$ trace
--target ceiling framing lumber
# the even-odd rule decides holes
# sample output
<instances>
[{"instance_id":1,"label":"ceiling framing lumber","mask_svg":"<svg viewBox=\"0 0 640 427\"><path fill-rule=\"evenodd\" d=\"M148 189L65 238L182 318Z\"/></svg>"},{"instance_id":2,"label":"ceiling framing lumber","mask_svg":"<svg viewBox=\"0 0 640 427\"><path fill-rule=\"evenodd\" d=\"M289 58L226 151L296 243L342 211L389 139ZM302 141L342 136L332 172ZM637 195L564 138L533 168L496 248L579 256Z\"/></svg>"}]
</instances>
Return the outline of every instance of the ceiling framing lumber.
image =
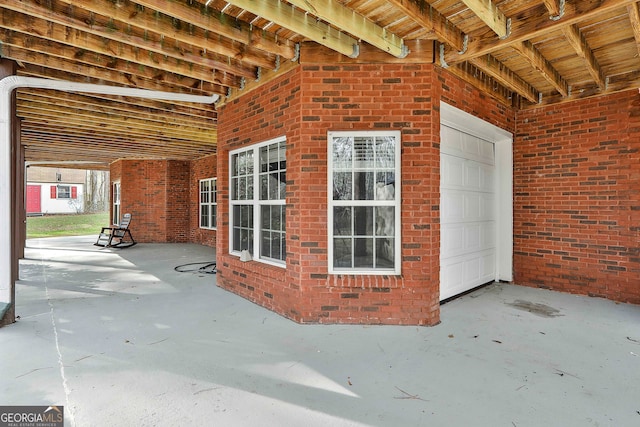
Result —
<instances>
[{"instance_id":1,"label":"ceiling framing lumber","mask_svg":"<svg viewBox=\"0 0 640 427\"><path fill-rule=\"evenodd\" d=\"M506 17L492 0L460 0L471 10L490 28L501 38L506 38L509 34L510 21Z\"/></svg>"},{"instance_id":2,"label":"ceiling framing lumber","mask_svg":"<svg viewBox=\"0 0 640 427\"><path fill-rule=\"evenodd\" d=\"M576 52L584 61L588 71L596 83L598 87L602 90L606 88L606 79L600 66L595 56L586 39L576 24L563 28L563 33Z\"/></svg>"},{"instance_id":3,"label":"ceiling framing lumber","mask_svg":"<svg viewBox=\"0 0 640 427\"><path fill-rule=\"evenodd\" d=\"M207 31L215 33L245 45L289 59L293 59L296 55L294 45L287 40L256 29L252 29L251 25L218 11L208 8L206 4L202 7L190 7L188 2L177 2L169 0L135 0L137 4L165 14L185 23L199 27Z\"/></svg>"},{"instance_id":4,"label":"ceiling framing lumber","mask_svg":"<svg viewBox=\"0 0 640 427\"><path fill-rule=\"evenodd\" d=\"M229 0L228 3L232 4L279 25L284 26L310 39L350 57L358 57L358 41L351 37L341 30L336 29L322 22L315 19L310 15L287 4L278 0Z\"/></svg>"},{"instance_id":5,"label":"ceiling framing lumber","mask_svg":"<svg viewBox=\"0 0 640 427\"><path fill-rule=\"evenodd\" d=\"M534 88L494 58L489 55L482 58L473 58L470 62L478 68L482 70L486 73L492 76L498 81L506 87L520 95L532 103L537 103L539 100L539 92Z\"/></svg>"},{"instance_id":6,"label":"ceiling framing lumber","mask_svg":"<svg viewBox=\"0 0 640 427\"><path fill-rule=\"evenodd\" d=\"M640 55L640 3L635 3L628 6L627 7L629 15L630 21L632 27L638 53Z\"/></svg>"},{"instance_id":7,"label":"ceiling framing lumber","mask_svg":"<svg viewBox=\"0 0 640 427\"><path fill-rule=\"evenodd\" d=\"M358 14L334 0L288 0L291 4L316 16L338 27L347 29L349 33L389 54L399 58L405 58L409 52L402 38L383 28L375 24L363 16Z\"/></svg>"},{"instance_id":8,"label":"ceiling framing lumber","mask_svg":"<svg viewBox=\"0 0 640 427\"><path fill-rule=\"evenodd\" d=\"M425 2L420 3L410 0L388 0L387 2L393 5L406 14L412 20L431 31L445 43L450 46L455 50L461 52L466 50L468 38L463 32L458 29L446 18L429 4Z\"/></svg>"},{"instance_id":9,"label":"ceiling framing lumber","mask_svg":"<svg viewBox=\"0 0 640 427\"><path fill-rule=\"evenodd\" d=\"M565 6L565 15L559 20L551 20L546 16L537 16L527 20L515 20L511 26L511 32L508 38L502 39L483 37L470 40L466 51L460 52L453 50L446 51L444 57L446 63L450 65L460 63L472 58L486 55L520 42L526 41L547 34L551 31L592 19L596 19L601 16L633 3L638 0L581 0L576 2L571 2Z\"/></svg>"},{"instance_id":10,"label":"ceiling framing lumber","mask_svg":"<svg viewBox=\"0 0 640 427\"><path fill-rule=\"evenodd\" d=\"M172 58L174 63L181 64L188 69L188 62L203 67L250 77L255 75L255 69L245 69L239 64L230 64L221 58L217 58L210 54L195 51L195 47L167 38L161 37L151 38L152 34L145 33L139 35L129 31L127 24L110 21L105 18L104 22L92 21L86 17L80 16L76 17L75 13L79 12L78 8L72 8L74 13L65 15L60 11L52 10L39 5L36 0L23 0L19 2L10 2L0 5L4 9L22 13L45 22L44 26L39 26L16 17L3 16L3 26L21 31L10 26L12 21L28 25L31 33L40 34L44 37L53 31L47 27L51 25L55 26L56 40L62 42L66 39L68 44L72 44L77 47L85 47L89 50L96 50L103 53L121 57L129 51L130 59L148 57L152 60L160 61L153 56ZM70 28L78 31L69 31ZM207 77L210 82L212 77Z\"/></svg>"},{"instance_id":11,"label":"ceiling framing lumber","mask_svg":"<svg viewBox=\"0 0 640 427\"><path fill-rule=\"evenodd\" d=\"M550 19L557 20L561 18L564 14L565 0L543 0L544 4L548 11Z\"/></svg>"},{"instance_id":12,"label":"ceiling framing lumber","mask_svg":"<svg viewBox=\"0 0 640 427\"><path fill-rule=\"evenodd\" d=\"M25 146L25 161L52 162L74 160L99 163L100 168L119 158L194 159L216 153L218 110L306 64L328 64L350 70L350 64L370 65L366 70L376 70L377 64L406 68L411 73L428 64L443 68L508 107L516 109L533 108L640 88L640 1L634 0L277 0L0 0L0 60L16 61L16 75L196 95L221 96L215 105L171 102L110 95L63 93L53 90L21 88L16 91L17 110L22 119L21 140Z\"/></svg>"},{"instance_id":13,"label":"ceiling framing lumber","mask_svg":"<svg viewBox=\"0 0 640 427\"><path fill-rule=\"evenodd\" d=\"M529 41L526 41L510 45L514 49L533 67L563 96L568 96L569 92L569 87L566 81L554 67L542 55Z\"/></svg>"}]
</instances>

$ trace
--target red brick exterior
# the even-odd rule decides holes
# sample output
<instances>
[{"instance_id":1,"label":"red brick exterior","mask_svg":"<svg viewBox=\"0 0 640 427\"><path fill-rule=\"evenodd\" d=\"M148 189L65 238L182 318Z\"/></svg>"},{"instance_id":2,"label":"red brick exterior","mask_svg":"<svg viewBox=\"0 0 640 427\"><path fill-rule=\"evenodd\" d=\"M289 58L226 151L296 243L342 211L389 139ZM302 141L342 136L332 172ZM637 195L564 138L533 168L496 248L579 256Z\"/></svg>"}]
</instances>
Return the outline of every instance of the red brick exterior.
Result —
<instances>
[{"instance_id":1,"label":"red brick exterior","mask_svg":"<svg viewBox=\"0 0 640 427\"><path fill-rule=\"evenodd\" d=\"M204 229L199 227L199 181L203 179L217 178L217 155L210 155L197 160L191 163L190 192L189 206L190 218L191 242L200 244L212 247L216 247L216 230Z\"/></svg>"},{"instance_id":2,"label":"red brick exterior","mask_svg":"<svg viewBox=\"0 0 640 427\"><path fill-rule=\"evenodd\" d=\"M121 210L123 214L128 212L132 213L131 231L137 242L188 242L190 235L190 216L193 210L198 211L190 203L190 162L186 161L166 160L120 160L111 165L111 182L121 181Z\"/></svg>"},{"instance_id":3,"label":"red brick exterior","mask_svg":"<svg viewBox=\"0 0 640 427\"><path fill-rule=\"evenodd\" d=\"M514 145L514 247L515 283L607 298L640 304L640 95L634 90L602 97L520 112L517 121L517 139Z\"/></svg>"},{"instance_id":4,"label":"red brick exterior","mask_svg":"<svg viewBox=\"0 0 640 427\"><path fill-rule=\"evenodd\" d=\"M298 322L432 325L439 322L440 183L439 146L440 101L444 101L514 134L514 265L515 283L640 303L640 108L640 96L634 91L554 106L516 112L437 66L428 64L340 65L305 64L219 108L218 154L190 162L122 160L111 165L112 180L122 181L122 212L132 212L134 236L144 242L188 241L217 247L218 285ZM327 239L327 131L352 130L400 130L402 135L402 274L398 276L328 275ZM287 137L287 268L268 265L257 261L244 262L229 254L229 151L283 136ZM198 229L198 180L218 177L218 231Z\"/></svg>"},{"instance_id":5,"label":"red brick exterior","mask_svg":"<svg viewBox=\"0 0 640 427\"><path fill-rule=\"evenodd\" d=\"M429 64L423 65L304 65L219 109L218 147L219 223L225 228L217 234L218 285L300 322L434 325L439 322L439 105L440 98L504 128L513 130L515 119L513 111L500 105L474 88ZM327 238L327 131L354 130L401 130L402 137L402 274L398 276L328 275ZM283 135L287 136L287 269L282 269L254 261L245 263L228 254L228 154L230 150L265 141Z\"/></svg>"}]
</instances>

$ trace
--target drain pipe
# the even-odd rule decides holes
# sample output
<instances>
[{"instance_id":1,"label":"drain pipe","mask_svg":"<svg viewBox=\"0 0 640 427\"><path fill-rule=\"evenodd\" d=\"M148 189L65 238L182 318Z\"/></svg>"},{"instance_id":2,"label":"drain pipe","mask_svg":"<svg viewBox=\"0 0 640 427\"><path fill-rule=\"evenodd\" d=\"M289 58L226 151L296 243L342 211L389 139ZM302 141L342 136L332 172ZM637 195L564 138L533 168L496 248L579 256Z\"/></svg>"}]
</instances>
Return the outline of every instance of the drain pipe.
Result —
<instances>
[{"instance_id":1,"label":"drain pipe","mask_svg":"<svg viewBox=\"0 0 640 427\"><path fill-rule=\"evenodd\" d=\"M11 172L12 168L11 157L12 125L11 98L13 90L20 88L32 88L58 90L58 91L135 97L148 99L213 104L218 100L219 95L204 96L146 90L142 89L80 83L19 76L9 76L0 80L0 322L7 309L13 305L12 258L11 236L13 232L11 225L11 211L12 207L11 190Z\"/></svg>"}]
</instances>

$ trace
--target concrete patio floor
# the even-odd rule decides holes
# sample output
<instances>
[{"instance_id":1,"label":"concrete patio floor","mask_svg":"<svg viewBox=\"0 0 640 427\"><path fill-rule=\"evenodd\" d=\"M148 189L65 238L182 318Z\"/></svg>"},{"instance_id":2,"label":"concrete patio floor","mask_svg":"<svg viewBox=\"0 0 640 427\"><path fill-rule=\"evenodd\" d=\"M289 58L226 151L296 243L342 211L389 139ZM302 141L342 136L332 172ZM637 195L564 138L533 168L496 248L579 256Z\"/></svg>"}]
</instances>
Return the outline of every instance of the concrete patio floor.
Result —
<instances>
[{"instance_id":1,"label":"concrete patio floor","mask_svg":"<svg viewBox=\"0 0 640 427\"><path fill-rule=\"evenodd\" d=\"M436 327L394 326L298 325L215 286L216 275L175 272L174 266L215 260L214 249L190 244L143 244L120 250L94 247L95 236L28 240L17 289L17 323L0 329L0 405L64 405L66 426L495 426L640 426L640 306L497 283L442 305L442 323Z\"/></svg>"}]
</instances>

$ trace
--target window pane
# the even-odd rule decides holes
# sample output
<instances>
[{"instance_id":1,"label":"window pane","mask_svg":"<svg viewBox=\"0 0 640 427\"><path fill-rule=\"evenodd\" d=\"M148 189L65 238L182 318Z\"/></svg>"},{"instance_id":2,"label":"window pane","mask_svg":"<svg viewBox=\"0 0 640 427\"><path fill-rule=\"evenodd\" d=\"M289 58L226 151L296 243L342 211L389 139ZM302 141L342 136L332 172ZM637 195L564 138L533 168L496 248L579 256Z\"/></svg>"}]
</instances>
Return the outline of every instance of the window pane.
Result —
<instances>
[{"instance_id":1,"label":"window pane","mask_svg":"<svg viewBox=\"0 0 640 427\"><path fill-rule=\"evenodd\" d=\"M354 268L371 268L374 266L373 261L373 238L354 238Z\"/></svg>"},{"instance_id":2,"label":"window pane","mask_svg":"<svg viewBox=\"0 0 640 427\"><path fill-rule=\"evenodd\" d=\"M354 184L355 200L374 200L374 183L373 172L354 172Z\"/></svg>"},{"instance_id":3,"label":"window pane","mask_svg":"<svg viewBox=\"0 0 640 427\"><path fill-rule=\"evenodd\" d=\"M361 236L373 236L373 207L365 207L359 206L354 208L354 235Z\"/></svg>"},{"instance_id":4,"label":"window pane","mask_svg":"<svg viewBox=\"0 0 640 427\"><path fill-rule=\"evenodd\" d=\"M336 236L342 235L345 236L352 236L352 207L334 207L334 224L333 235Z\"/></svg>"},{"instance_id":5,"label":"window pane","mask_svg":"<svg viewBox=\"0 0 640 427\"><path fill-rule=\"evenodd\" d=\"M278 198L282 200L286 199L286 171L282 171L280 172L279 185L279 193Z\"/></svg>"},{"instance_id":6,"label":"window pane","mask_svg":"<svg viewBox=\"0 0 640 427\"><path fill-rule=\"evenodd\" d=\"M376 207L376 233L374 233L378 236L395 236L395 207Z\"/></svg>"},{"instance_id":7,"label":"window pane","mask_svg":"<svg viewBox=\"0 0 640 427\"><path fill-rule=\"evenodd\" d=\"M354 168L372 168L374 165L374 142L373 138L369 137L355 137L354 140Z\"/></svg>"},{"instance_id":8,"label":"window pane","mask_svg":"<svg viewBox=\"0 0 640 427\"><path fill-rule=\"evenodd\" d=\"M211 205L211 221L210 226L212 227L216 227L217 221L217 205L213 205L212 207Z\"/></svg>"},{"instance_id":9,"label":"window pane","mask_svg":"<svg viewBox=\"0 0 640 427\"><path fill-rule=\"evenodd\" d=\"M333 264L334 268L353 268L352 259L352 238L333 238L334 246L333 250L334 256Z\"/></svg>"},{"instance_id":10,"label":"window pane","mask_svg":"<svg viewBox=\"0 0 640 427\"><path fill-rule=\"evenodd\" d=\"M203 205L201 206L200 225L202 227L209 227L209 206L207 205Z\"/></svg>"},{"instance_id":11,"label":"window pane","mask_svg":"<svg viewBox=\"0 0 640 427\"><path fill-rule=\"evenodd\" d=\"M352 178L352 172L334 172L333 177L333 200L352 200L352 187L353 183Z\"/></svg>"},{"instance_id":12,"label":"window pane","mask_svg":"<svg viewBox=\"0 0 640 427\"><path fill-rule=\"evenodd\" d=\"M273 258L272 254L272 250L271 243L272 241L270 232L262 231L261 255L266 257Z\"/></svg>"},{"instance_id":13,"label":"window pane","mask_svg":"<svg viewBox=\"0 0 640 427\"><path fill-rule=\"evenodd\" d=\"M352 169L352 164L353 138L349 137L337 137L333 139L333 165L334 169Z\"/></svg>"},{"instance_id":14,"label":"window pane","mask_svg":"<svg viewBox=\"0 0 640 427\"><path fill-rule=\"evenodd\" d=\"M393 169L395 166L395 159L396 141L395 137L389 136L380 136L376 138L376 168L389 168Z\"/></svg>"},{"instance_id":15,"label":"window pane","mask_svg":"<svg viewBox=\"0 0 640 427\"><path fill-rule=\"evenodd\" d=\"M392 268L394 263L394 238L376 238L376 267L383 268Z\"/></svg>"}]
</instances>

